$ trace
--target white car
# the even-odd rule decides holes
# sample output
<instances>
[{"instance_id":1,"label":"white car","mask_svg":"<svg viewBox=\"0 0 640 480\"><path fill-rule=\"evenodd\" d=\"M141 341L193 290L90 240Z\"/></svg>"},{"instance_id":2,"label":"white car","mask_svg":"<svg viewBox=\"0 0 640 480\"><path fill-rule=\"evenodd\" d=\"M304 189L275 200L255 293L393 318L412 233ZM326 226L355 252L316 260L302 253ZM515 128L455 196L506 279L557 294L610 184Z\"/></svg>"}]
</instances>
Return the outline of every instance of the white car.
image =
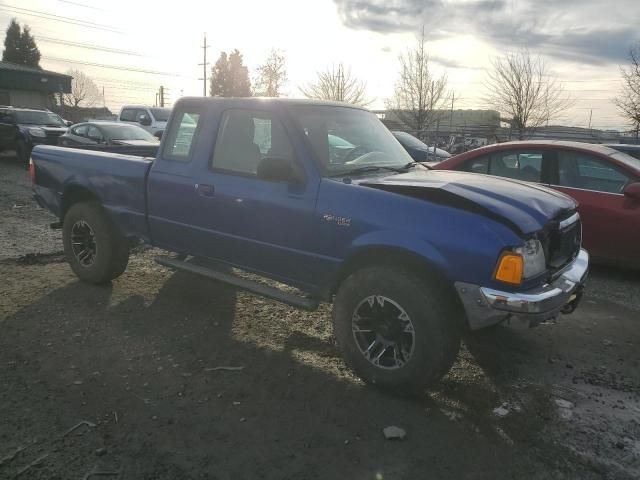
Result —
<instances>
[{"instance_id":1,"label":"white car","mask_svg":"<svg viewBox=\"0 0 640 480\"><path fill-rule=\"evenodd\" d=\"M156 107L152 107L141 105L126 105L122 107L117 121L138 125L152 134L163 132L166 126L171 110L170 108Z\"/></svg>"}]
</instances>

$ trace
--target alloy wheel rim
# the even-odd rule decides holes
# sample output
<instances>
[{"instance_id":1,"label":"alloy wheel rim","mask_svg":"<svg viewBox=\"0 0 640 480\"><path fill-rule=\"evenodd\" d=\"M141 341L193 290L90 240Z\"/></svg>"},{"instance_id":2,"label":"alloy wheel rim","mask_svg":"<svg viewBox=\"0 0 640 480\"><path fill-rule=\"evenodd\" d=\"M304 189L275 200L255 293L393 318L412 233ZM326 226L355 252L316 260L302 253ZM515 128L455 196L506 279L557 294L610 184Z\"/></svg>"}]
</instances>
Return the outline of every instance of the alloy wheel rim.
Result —
<instances>
[{"instance_id":1,"label":"alloy wheel rim","mask_svg":"<svg viewBox=\"0 0 640 480\"><path fill-rule=\"evenodd\" d=\"M353 337L360 352L370 363L379 368L390 370L402 368L410 359L413 354L415 346L415 332L413 324L408 314L397 302L385 296L379 295L371 295L362 300L354 310L351 321Z\"/></svg>"},{"instance_id":2,"label":"alloy wheel rim","mask_svg":"<svg viewBox=\"0 0 640 480\"><path fill-rule=\"evenodd\" d=\"M86 268L94 265L97 254L97 245L95 241L95 234L91 226L85 220L79 220L72 226L71 235L71 245L73 254L78 263Z\"/></svg>"}]
</instances>

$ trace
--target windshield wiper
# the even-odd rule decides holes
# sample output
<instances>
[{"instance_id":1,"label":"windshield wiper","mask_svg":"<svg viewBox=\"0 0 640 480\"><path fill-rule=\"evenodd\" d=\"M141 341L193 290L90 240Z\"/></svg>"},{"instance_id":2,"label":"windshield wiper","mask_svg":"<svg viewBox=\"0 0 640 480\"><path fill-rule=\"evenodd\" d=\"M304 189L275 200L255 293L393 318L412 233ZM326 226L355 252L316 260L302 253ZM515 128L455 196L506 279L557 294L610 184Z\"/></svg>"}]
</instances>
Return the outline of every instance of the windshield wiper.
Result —
<instances>
[{"instance_id":1,"label":"windshield wiper","mask_svg":"<svg viewBox=\"0 0 640 480\"><path fill-rule=\"evenodd\" d=\"M403 167L395 167L379 165L370 165L357 168L344 172L337 173L331 176L345 176L356 175L362 173L373 172L383 170L392 171L398 173L402 173L406 169Z\"/></svg>"},{"instance_id":2,"label":"windshield wiper","mask_svg":"<svg viewBox=\"0 0 640 480\"><path fill-rule=\"evenodd\" d=\"M401 167L402 170L408 170L423 164L414 160L408 163Z\"/></svg>"}]
</instances>

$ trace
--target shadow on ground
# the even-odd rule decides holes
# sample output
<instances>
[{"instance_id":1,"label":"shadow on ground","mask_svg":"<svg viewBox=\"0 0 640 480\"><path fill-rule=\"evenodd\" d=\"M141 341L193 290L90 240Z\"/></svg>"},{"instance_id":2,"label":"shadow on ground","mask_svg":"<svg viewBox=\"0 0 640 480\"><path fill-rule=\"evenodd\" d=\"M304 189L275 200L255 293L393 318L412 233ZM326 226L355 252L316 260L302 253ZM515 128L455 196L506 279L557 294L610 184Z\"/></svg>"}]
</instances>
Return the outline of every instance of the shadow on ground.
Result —
<instances>
[{"instance_id":1,"label":"shadow on ground","mask_svg":"<svg viewBox=\"0 0 640 480\"><path fill-rule=\"evenodd\" d=\"M342 478L357 479L444 478L592 478L593 472L583 469L560 452L548 451L540 434L544 416L499 423L490 415L505 388L518 380L518 363L535 354L532 342L508 329L469 337L456 367L437 389L420 399L398 399L364 386L344 369L327 332L329 320L325 313L307 314L237 292L226 286L183 273L162 276L153 272L138 279L126 275L108 287L93 287L75 281L46 295L4 321L0 349L0 458L24 448L8 460L0 460L0 478L10 478L34 461L25 479L78 479L90 471L124 471L120 478L133 479ZM407 430L406 441L386 441L381 430L392 424ZM62 435L71 427L84 420L96 425ZM240 371L210 370L218 366L245 367ZM251 342L252 333L265 342Z\"/></svg>"}]
</instances>

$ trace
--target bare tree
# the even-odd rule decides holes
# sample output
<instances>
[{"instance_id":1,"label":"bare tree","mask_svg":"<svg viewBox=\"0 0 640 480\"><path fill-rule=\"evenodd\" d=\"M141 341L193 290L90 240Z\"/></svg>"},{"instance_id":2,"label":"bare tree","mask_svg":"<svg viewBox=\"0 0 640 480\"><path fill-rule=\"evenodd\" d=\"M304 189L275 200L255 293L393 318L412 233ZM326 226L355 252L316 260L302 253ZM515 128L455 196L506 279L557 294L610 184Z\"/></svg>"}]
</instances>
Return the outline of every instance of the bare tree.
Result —
<instances>
[{"instance_id":1,"label":"bare tree","mask_svg":"<svg viewBox=\"0 0 640 480\"><path fill-rule=\"evenodd\" d=\"M272 49L264 63L257 68L257 74L254 83L254 93L256 96L279 97L282 93L282 89L287 80L287 75L286 60L282 51Z\"/></svg>"},{"instance_id":2,"label":"bare tree","mask_svg":"<svg viewBox=\"0 0 640 480\"><path fill-rule=\"evenodd\" d=\"M623 83L622 92L620 96L616 97L613 101L623 115L630 123L635 133L637 139L640 132L640 43L636 46L631 47L629 53L630 65L626 68L620 67Z\"/></svg>"},{"instance_id":3,"label":"bare tree","mask_svg":"<svg viewBox=\"0 0 640 480\"><path fill-rule=\"evenodd\" d=\"M369 105L373 100L366 97L366 83L353 75L350 68L345 68L341 62L337 67L334 65L322 72L317 72L318 77L316 82L300 88L302 94L309 98L337 101L363 106Z\"/></svg>"},{"instance_id":4,"label":"bare tree","mask_svg":"<svg viewBox=\"0 0 640 480\"><path fill-rule=\"evenodd\" d=\"M429 55L427 51L424 27L421 34L417 39L415 47L409 49L399 57L400 65L400 71L399 78L395 86L394 96L386 101L387 109L391 110L400 120L423 137L425 132L445 114L450 96L447 90L447 77L445 73L437 77L431 69Z\"/></svg>"},{"instance_id":5,"label":"bare tree","mask_svg":"<svg viewBox=\"0 0 640 480\"><path fill-rule=\"evenodd\" d=\"M71 92L63 96L63 100L64 104L69 106L76 112L81 107L87 108L92 107L98 103L102 96L95 82L88 76L81 71L73 68L66 73L73 77L71 84Z\"/></svg>"},{"instance_id":6,"label":"bare tree","mask_svg":"<svg viewBox=\"0 0 640 480\"><path fill-rule=\"evenodd\" d=\"M562 112L573 105L574 101L567 95L562 84L550 75L544 60L538 56L532 57L527 50L509 53L492 61L493 70L487 74L485 101L494 108L499 111L505 120L517 134L519 139L523 139L529 129L541 126L557 116Z\"/></svg>"}]
</instances>

